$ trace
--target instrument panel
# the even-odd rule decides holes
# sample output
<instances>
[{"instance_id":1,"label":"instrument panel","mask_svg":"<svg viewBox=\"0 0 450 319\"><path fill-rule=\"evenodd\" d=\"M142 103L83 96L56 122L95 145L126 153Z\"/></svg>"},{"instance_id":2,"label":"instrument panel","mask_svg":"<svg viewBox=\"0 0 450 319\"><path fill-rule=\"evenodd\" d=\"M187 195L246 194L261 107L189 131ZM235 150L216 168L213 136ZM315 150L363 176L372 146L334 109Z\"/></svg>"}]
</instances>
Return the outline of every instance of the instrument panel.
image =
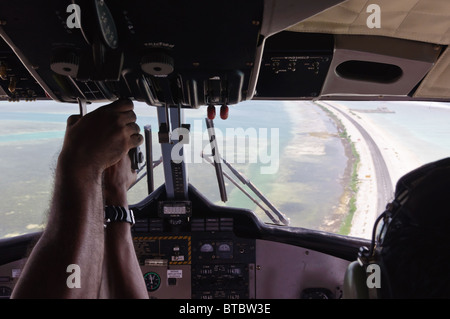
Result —
<instances>
[{"instance_id":1,"label":"instrument panel","mask_svg":"<svg viewBox=\"0 0 450 319\"><path fill-rule=\"evenodd\" d=\"M193 218L190 224L191 231L167 234L162 231L162 220L154 219L150 221L153 232L134 232L133 240L138 258L150 298L181 298L204 299L245 299L254 298L255 283L254 278L256 247L254 239L239 238L233 234L233 218Z\"/></svg>"},{"instance_id":2,"label":"instrument panel","mask_svg":"<svg viewBox=\"0 0 450 319\"><path fill-rule=\"evenodd\" d=\"M230 228L235 220L228 218L193 219L192 231L182 233L152 232L134 232L133 239L142 274L150 299L303 299L338 299L342 297L343 278L349 261L323 253L289 244L267 240L238 237ZM0 299L9 298L26 262L26 257L0 266Z\"/></svg>"},{"instance_id":3,"label":"instrument panel","mask_svg":"<svg viewBox=\"0 0 450 319\"><path fill-rule=\"evenodd\" d=\"M234 219L229 217L215 218L193 218L190 224L190 232L167 233L162 230L162 220L152 219L146 224L154 230L145 232L138 224L139 232L134 232L133 239L137 255L150 298L193 299L257 299L261 298L310 299L314 298L332 299L341 297L343 280L348 261L296 246L259 239L238 237L234 232Z\"/></svg>"},{"instance_id":4,"label":"instrument panel","mask_svg":"<svg viewBox=\"0 0 450 319\"><path fill-rule=\"evenodd\" d=\"M215 205L211 203L190 184L189 191L190 201L170 201L165 197L164 187L160 187L141 202L130 206L134 213L136 222L132 229L132 238L142 277L146 285L150 299L317 299L341 299L345 272L350 262L354 260L359 247L366 245L367 241L293 227L268 225L260 222L253 212L243 209ZM9 298L26 262L26 257L40 234L28 234L0 241L0 298Z\"/></svg>"}]
</instances>

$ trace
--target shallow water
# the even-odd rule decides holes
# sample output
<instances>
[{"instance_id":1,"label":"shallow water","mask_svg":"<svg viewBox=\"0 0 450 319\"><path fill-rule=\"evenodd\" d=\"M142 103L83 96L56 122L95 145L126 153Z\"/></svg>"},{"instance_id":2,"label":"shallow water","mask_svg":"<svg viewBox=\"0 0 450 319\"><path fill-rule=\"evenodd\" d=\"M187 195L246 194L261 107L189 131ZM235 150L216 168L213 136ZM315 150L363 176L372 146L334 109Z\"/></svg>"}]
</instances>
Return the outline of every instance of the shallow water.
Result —
<instances>
[{"instance_id":1,"label":"shallow water","mask_svg":"<svg viewBox=\"0 0 450 319\"><path fill-rule=\"evenodd\" d=\"M253 101L230 107L230 116L228 120L215 119L216 131L224 133L224 142L219 143L223 155L233 159L233 166L250 179L269 200L291 219L291 225L320 229L325 218L337 205L343 189L341 183L347 159L341 140L338 136L335 125L323 111L309 102L290 102ZM69 115L77 112L77 106L43 102L30 103L9 103L0 105L0 238L36 231L44 221L52 191L53 172L57 156L61 146L66 120ZM189 181L213 202L221 205L214 168L210 164L198 162L199 150L208 151L208 137L204 121L207 109L185 111L186 122L191 124L192 139L189 146L191 163L188 167ZM159 159L160 153L157 136L156 108L136 103L135 108L142 131L144 125L151 124L153 131L154 159ZM227 181L229 200L226 205L253 209L264 222L269 220L258 207ZM146 183L143 181L129 192L129 203L139 202L147 193ZM246 143L227 133L230 128L242 128L247 137ZM155 188L163 182L163 171L161 166L155 169ZM261 173L263 167L270 169L268 174ZM194 137L202 140L200 144L193 141ZM238 155L246 154L238 162Z\"/></svg>"}]
</instances>

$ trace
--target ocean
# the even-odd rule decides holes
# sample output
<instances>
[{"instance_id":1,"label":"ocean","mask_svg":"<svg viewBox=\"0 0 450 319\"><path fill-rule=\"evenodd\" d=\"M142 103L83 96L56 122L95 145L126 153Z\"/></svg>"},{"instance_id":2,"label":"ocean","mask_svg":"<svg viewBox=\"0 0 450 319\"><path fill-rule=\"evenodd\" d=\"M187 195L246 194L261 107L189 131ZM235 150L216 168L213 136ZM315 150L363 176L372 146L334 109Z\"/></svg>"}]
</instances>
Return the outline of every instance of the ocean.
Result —
<instances>
[{"instance_id":1,"label":"ocean","mask_svg":"<svg viewBox=\"0 0 450 319\"><path fill-rule=\"evenodd\" d=\"M263 101L249 101L230 107L228 120L221 120L218 116L214 122L220 153L225 160L252 182L269 201L290 219L291 225L317 229L321 229L325 223L329 223L327 216L336 209L343 191L342 181L347 159L341 138L338 136L335 124L321 109L309 102ZM225 204L221 201L215 171L213 166L201 160L200 153L211 154L205 122L206 108L185 111L187 123L191 124L191 143L187 148L188 170L189 182L207 197L213 204L246 208L254 211L263 222L272 222L260 207L225 178L228 200ZM129 192L129 202L141 200L147 193L146 184L142 183ZM139 116L138 123L153 122L154 117L143 114ZM155 169L155 178L160 182L155 187L163 182L162 166ZM236 181L239 181L224 164L222 169ZM154 155L154 159L160 158L159 148ZM245 185L245 190L251 193L254 198L261 202ZM154 145L158 145L154 137ZM152 127L157 127L155 122Z\"/></svg>"},{"instance_id":2,"label":"ocean","mask_svg":"<svg viewBox=\"0 0 450 319\"><path fill-rule=\"evenodd\" d=\"M214 122L219 144L219 153L245 176L282 212L290 219L292 226L323 230L338 227L330 217L337 208L345 186L344 174L348 159L335 123L325 112L311 102L295 101L249 101L230 107L228 120L221 120L218 115ZM0 238L9 237L40 230L45 222L52 191L53 175L57 157L62 144L67 116L78 112L78 105L39 101L38 102L0 103ZM423 162L450 153L449 125L450 109L445 103L436 107L424 104L412 110L407 110L398 102L387 106L395 110L395 114L368 114L382 129L390 132L411 148L424 149ZM270 222L261 209L225 179L228 196L228 203L221 202L213 165L201 161L200 153L210 154L205 121L206 107L195 110L185 110L185 122L191 124L191 143L186 147L189 181L194 186L215 204L252 209L263 222ZM142 132L144 125L151 125L153 134L154 160L158 159L161 153L157 138L156 108L135 102L135 109ZM147 194L146 181L142 181L129 191L130 204L141 201ZM352 108L376 108L380 104L368 102L351 104L339 102ZM164 182L162 164L155 169L155 188ZM431 122L423 122L426 116ZM225 167L224 172L232 173Z\"/></svg>"},{"instance_id":3,"label":"ocean","mask_svg":"<svg viewBox=\"0 0 450 319\"><path fill-rule=\"evenodd\" d=\"M228 120L221 120L218 115L214 123L222 156L253 183L279 210L289 217L293 226L319 228L326 214L334 208L342 192L341 180L347 159L333 123L324 112L309 102L249 101L230 107ZM51 196L54 170L64 134L66 118L70 115L78 112L78 106L40 101L31 103L0 103L0 194L2 202L0 206L0 239L39 230L45 222ZM215 204L252 209L264 221L270 221L260 208L227 180L228 203L221 203L214 168L209 164L201 161L200 152L210 153L205 122L206 108L185 111L185 122L191 124L191 142L187 149L189 182L203 193ZM143 131L144 125L151 125L153 134L154 160L158 159L161 154L157 138L156 108L135 102L135 110L138 116L138 123ZM141 180L129 193L129 203L137 203L147 195L146 182ZM155 169L155 188L162 184L164 180L162 165ZM227 173L231 174L228 168L223 168Z\"/></svg>"},{"instance_id":4,"label":"ocean","mask_svg":"<svg viewBox=\"0 0 450 319\"><path fill-rule=\"evenodd\" d=\"M382 130L388 133L397 144L402 144L404 148L413 153L419 163L423 164L450 156L450 104L437 102L408 102L404 101L400 102L387 101L359 102L337 102L353 110L373 110L384 108L389 112L362 113L367 117Z\"/></svg>"}]
</instances>

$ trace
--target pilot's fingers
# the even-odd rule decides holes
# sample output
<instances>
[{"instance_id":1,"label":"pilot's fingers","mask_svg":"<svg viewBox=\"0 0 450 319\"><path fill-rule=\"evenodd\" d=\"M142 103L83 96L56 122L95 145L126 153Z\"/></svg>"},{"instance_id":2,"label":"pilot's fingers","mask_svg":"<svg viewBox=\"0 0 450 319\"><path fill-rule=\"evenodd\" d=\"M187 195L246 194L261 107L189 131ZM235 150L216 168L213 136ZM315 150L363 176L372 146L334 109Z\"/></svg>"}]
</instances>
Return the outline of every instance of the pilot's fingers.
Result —
<instances>
[{"instance_id":1,"label":"pilot's fingers","mask_svg":"<svg viewBox=\"0 0 450 319\"><path fill-rule=\"evenodd\" d=\"M140 134L133 134L130 138L131 148L137 147L138 146L142 144L144 140L143 136Z\"/></svg>"},{"instance_id":2,"label":"pilot's fingers","mask_svg":"<svg viewBox=\"0 0 450 319\"><path fill-rule=\"evenodd\" d=\"M85 115L88 117L93 117L98 116L103 117L107 114L112 114L116 115L125 112L131 111L134 109L134 105L132 101L130 100L121 99L106 105L104 105Z\"/></svg>"},{"instance_id":3,"label":"pilot's fingers","mask_svg":"<svg viewBox=\"0 0 450 319\"><path fill-rule=\"evenodd\" d=\"M81 115L78 115L74 114L76 115L71 115L67 120L67 127L69 127L75 124L81 117Z\"/></svg>"},{"instance_id":4,"label":"pilot's fingers","mask_svg":"<svg viewBox=\"0 0 450 319\"><path fill-rule=\"evenodd\" d=\"M105 106L106 107L111 110L118 112L124 112L131 111L134 109L134 105L132 101L128 99L120 99L110 104Z\"/></svg>"},{"instance_id":5,"label":"pilot's fingers","mask_svg":"<svg viewBox=\"0 0 450 319\"><path fill-rule=\"evenodd\" d=\"M138 124L134 122L129 122L131 123L127 123L125 127L125 131L128 136L130 136L134 134L139 134L140 132L140 128Z\"/></svg>"},{"instance_id":6,"label":"pilot's fingers","mask_svg":"<svg viewBox=\"0 0 450 319\"><path fill-rule=\"evenodd\" d=\"M136 122L137 117L133 110L129 110L131 111L121 112L118 120L120 125L124 126L125 125Z\"/></svg>"},{"instance_id":7,"label":"pilot's fingers","mask_svg":"<svg viewBox=\"0 0 450 319\"><path fill-rule=\"evenodd\" d=\"M132 148L140 145L143 141L143 137L140 133L140 126L133 122L132 123L128 123L126 126L126 133L130 138L130 148Z\"/></svg>"}]
</instances>

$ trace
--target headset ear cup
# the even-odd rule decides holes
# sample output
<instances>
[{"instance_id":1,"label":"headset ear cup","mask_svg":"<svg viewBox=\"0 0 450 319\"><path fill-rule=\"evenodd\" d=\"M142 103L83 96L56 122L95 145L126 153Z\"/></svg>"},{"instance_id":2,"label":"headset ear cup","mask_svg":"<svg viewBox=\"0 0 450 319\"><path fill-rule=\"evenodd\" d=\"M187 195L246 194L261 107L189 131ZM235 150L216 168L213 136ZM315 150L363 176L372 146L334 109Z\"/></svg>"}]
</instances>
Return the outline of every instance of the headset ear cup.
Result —
<instances>
[{"instance_id":1,"label":"headset ear cup","mask_svg":"<svg viewBox=\"0 0 450 319\"><path fill-rule=\"evenodd\" d=\"M365 247L360 247L358 254L358 261L366 273L366 283L370 298L390 298L390 293L389 280L387 277L383 262L382 261L380 253L381 249L380 242L383 242L386 229L389 227L392 220L393 209L395 205L390 202L384 212L378 216L373 228L372 239L369 248Z\"/></svg>"},{"instance_id":2,"label":"headset ear cup","mask_svg":"<svg viewBox=\"0 0 450 319\"><path fill-rule=\"evenodd\" d=\"M362 247L360 247L358 253L358 258L363 259L361 260L366 260L366 259L370 258L370 249L364 246ZM365 262L364 263L365 265Z\"/></svg>"},{"instance_id":3,"label":"headset ear cup","mask_svg":"<svg viewBox=\"0 0 450 319\"><path fill-rule=\"evenodd\" d=\"M391 299L392 297L390 281L389 274L387 271L380 248L376 248L366 259L366 261L363 266L366 272L367 279L367 283L369 294L371 298L384 299ZM366 247L365 253L369 253Z\"/></svg>"}]
</instances>

